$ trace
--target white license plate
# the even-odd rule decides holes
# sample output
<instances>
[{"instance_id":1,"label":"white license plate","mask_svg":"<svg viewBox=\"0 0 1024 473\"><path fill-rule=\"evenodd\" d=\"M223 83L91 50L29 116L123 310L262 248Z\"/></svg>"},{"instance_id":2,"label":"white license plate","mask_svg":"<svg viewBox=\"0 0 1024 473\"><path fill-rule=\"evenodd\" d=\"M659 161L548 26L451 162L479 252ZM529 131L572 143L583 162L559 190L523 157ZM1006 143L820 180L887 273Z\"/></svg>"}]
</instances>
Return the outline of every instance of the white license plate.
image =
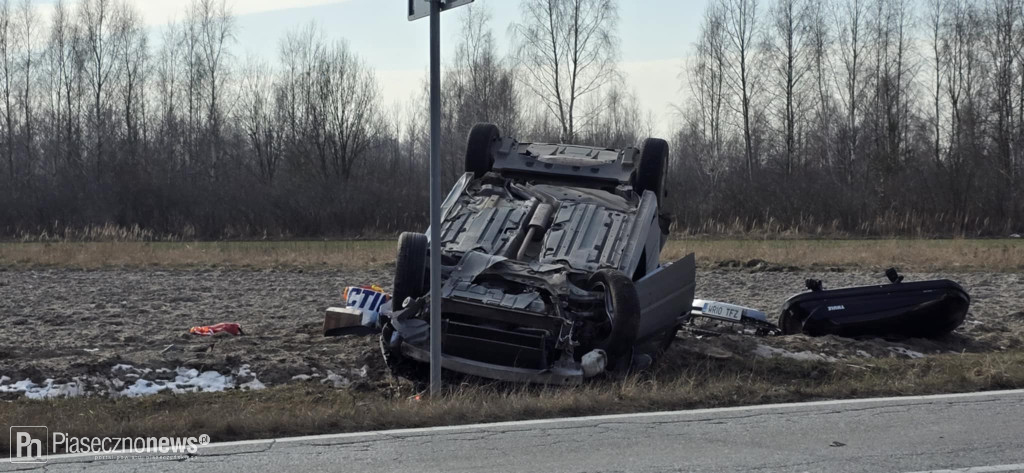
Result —
<instances>
[{"instance_id":1,"label":"white license plate","mask_svg":"<svg viewBox=\"0 0 1024 473\"><path fill-rule=\"evenodd\" d=\"M735 321L740 321L743 313L743 307L719 302L708 302L704 304L702 312L707 316Z\"/></svg>"}]
</instances>

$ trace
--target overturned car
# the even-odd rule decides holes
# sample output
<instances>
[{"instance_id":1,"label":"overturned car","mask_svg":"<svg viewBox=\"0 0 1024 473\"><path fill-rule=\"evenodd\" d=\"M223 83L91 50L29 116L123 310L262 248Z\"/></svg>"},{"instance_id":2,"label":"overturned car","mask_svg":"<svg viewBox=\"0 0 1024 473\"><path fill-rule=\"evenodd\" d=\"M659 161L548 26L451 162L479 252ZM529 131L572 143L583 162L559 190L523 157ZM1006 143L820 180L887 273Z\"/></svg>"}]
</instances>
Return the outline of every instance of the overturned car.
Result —
<instances>
[{"instance_id":1,"label":"overturned car","mask_svg":"<svg viewBox=\"0 0 1024 473\"><path fill-rule=\"evenodd\" d=\"M477 124L469 134L465 158L466 171L442 203L441 234L442 294L428 294L428 242L426 234L406 232L400 235L391 309L383 309L382 349L389 364L429 362L429 299L442 297L442 367L449 371L501 380L571 385L606 371L619 372L647 367L672 341L693 300L695 269L693 254L671 264L660 264L660 254L668 233L668 219L660 214L669 147L663 139L647 139L641 148L611 149L561 144L522 143L502 136L494 124Z\"/></svg>"}]
</instances>

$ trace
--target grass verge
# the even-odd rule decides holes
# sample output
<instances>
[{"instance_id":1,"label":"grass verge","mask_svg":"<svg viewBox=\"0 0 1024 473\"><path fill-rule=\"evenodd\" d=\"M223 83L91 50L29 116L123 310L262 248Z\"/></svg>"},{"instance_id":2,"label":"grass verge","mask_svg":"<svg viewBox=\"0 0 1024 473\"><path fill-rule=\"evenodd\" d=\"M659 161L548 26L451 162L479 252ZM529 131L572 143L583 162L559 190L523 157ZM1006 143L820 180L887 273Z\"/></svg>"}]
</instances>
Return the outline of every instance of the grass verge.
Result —
<instances>
[{"instance_id":1,"label":"grass verge","mask_svg":"<svg viewBox=\"0 0 1024 473\"><path fill-rule=\"evenodd\" d=\"M217 441L529 419L662 410L732 406L825 399L966 392L1024 387L1024 350L997 353L936 355L922 359L865 359L836 362L804 361L778 358L717 360L680 352L683 363L666 367L651 375L616 381L600 381L573 388L565 388L469 383L449 387L442 397L420 400L399 388L382 397L381 390L335 390L315 384L283 386L260 391L164 395L131 399L79 398L36 401L22 400L0 403L0 418L10 425L44 425L72 436L195 436L205 433ZM7 431L0 432L0 445L6 442Z\"/></svg>"},{"instance_id":2,"label":"grass verge","mask_svg":"<svg viewBox=\"0 0 1024 473\"><path fill-rule=\"evenodd\" d=\"M396 244L390 240L368 241L157 242L112 242L0 243L0 266L29 267L43 266L93 269L109 267L221 267L257 269L279 267L365 268L394 262ZM699 265L708 266L729 262L745 263L754 260L763 260L776 264L805 268L830 266L876 268L897 266L904 270L934 271L943 270L972 271L1018 271L1024 269L1024 239L989 240L695 240L683 239L670 241L663 252L662 260L672 260L692 252L696 253Z\"/></svg>"}]
</instances>

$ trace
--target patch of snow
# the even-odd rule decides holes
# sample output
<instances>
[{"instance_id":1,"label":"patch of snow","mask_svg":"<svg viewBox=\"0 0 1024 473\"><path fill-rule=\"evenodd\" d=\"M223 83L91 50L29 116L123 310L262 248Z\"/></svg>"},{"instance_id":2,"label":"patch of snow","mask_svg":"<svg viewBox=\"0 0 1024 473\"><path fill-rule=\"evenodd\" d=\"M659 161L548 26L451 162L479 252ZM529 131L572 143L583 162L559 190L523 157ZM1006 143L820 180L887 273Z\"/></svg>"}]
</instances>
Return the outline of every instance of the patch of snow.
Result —
<instances>
[{"instance_id":1,"label":"patch of snow","mask_svg":"<svg viewBox=\"0 0 1024 473\"><path fill-rule=\"evenodd\" d=\"M249 365L246 364L226 375L213 370L200 373L198 370L181 367L177 368L174 379L165 381L159 380L150 381L141 379L119 391L118 395L130 397L134 397L155 394L167 390L175 393L198 392L218 392L234 388L257 390L267 387L251 372ZM237 379L252 377L250 381L239 384Z\"/></svg>"},{"instance_id":2,"label":"patch of snow","mask_svg":"<svg viewBox=\"0 0 1024 473\"><path fill-rule=\"evenodd\" d=\"M131 397L135 397L155 394L166 388L166 386L160 386L152 381L138 379L133 384L129 385L119 392L117 395Z\"/></svg>"},{"instance_id":3,"label":"patch of snow","mask_svg":"<svg viewBox=\"0 0 1024 473\"><path fill-rule=\"evenodd\" d=\"M37 384L27 378L12 384L0 385L0 392L9 393L22 393L26 398L33 399L43 399L61 397L74 397L84 395L85 391L79 378L67 383L54 383L54 380L50 378L46 379L42 384ZM10 379L5 376L2 379Z\"/></svg>"},{"instance_id":4,"label":"patch of snow","mask_svg":"<svg viewBox=\"0 0 1024 473\"><path fill-rule=\"evenodd\" d=\"M857 349L855 353L858 357L865 358L872 358L871 354L863 350L862 350Z\"/></svg>"},{"instance_id":5,"label":"patch of snow","mask_svg":"<svg viewBox=\"0 0 1024 473\"><path fill-rule=\"evenodd\" d=\"M330 370L327 371L327 376L320 380L320 384L329 384L335 388L345 388L351 385L353 378L365 378L368 376L369 368L367 365L363 365L360 369L346 369L344 374L336 373ZM321 377L317 373L311 376L314 377Z\"/></svg>"},{"instance_id":6,"label":"patch of snow","mask_svg":"<svg viewBox=\"0 0 1024 473\"><path fill-rule=\"evenodd\" d=\"M266 387L255 375L247 364L242 366L228 374L221 374L215 371L206 371L201 373L195 369L180 367L173 371L166 369L155 370L161 374L174 374L173 379L160 379L152 380L142 379L140 374L146 374L154 371L147 368L138 369L130 365L119 364L112 367L110 376L76 377L66 383L55 383L53 379L47 379L38 385L29 379L11 383L11 377L0 376L0 393L19 393L30 399L40 399L62 397L75 397L100 392L107 393L114 397L136 397L156 394L165 391L177 393L196 392L213 392L236 388L252 390L258 390Z\"/></svg>"},{"instance_id":7,"label":"patch of snow","mask_svg":"<svg viewBox=\"0 0 1024 473\"><path fill-rule=\"evenodd\" d=\"M809 351L794 352L787 350L760 344L752 353L756 356L763 358L779 357L798 360L811 361L822 361L833 362L838 359L827 355L809 352Z\"/></svg>"},{"instance_id":8,"label":"patch of snow","mask_svg":"<svg viewBox=\"0 0 1024 473\"><path fill-rule=\"evenodd\" d=\"M337 374L332 371L328 370L327 378L320 380L321 384L325 384L329 383L335 388L343 388L347 387L351 384L351 380L344 376Z\"/></svg>"},{"instance_id":9,"label":"patch of snow","mask_svg":"<svg viewBox=\"0 0 1024 473\"><path fill-rule=\"evenodd\" d=\"M926 355L920 352L915 351L902 347L890 347L889 350L897 354L906 356L913 359L924 358Z\"/></svg>"},{"instance_id":10,"label":"patch of snow","mask_svg":"<svg viewBox=\"0 0 1024 473\"><path fill-rule=\"evenodd\" d=\"M304 374L300 374L292 377L291 380L296 381L304 381L308 380L312 378L310 375Z\"/></svg>"},{"instance_id":11,"label":"patch of snow","mask_svg":"<svg viewBox=\"0 0 1024 473\"><path fill-rule=\"evenodd\" d=\"M244 365L238 369L238 378L240 379L252 377L252 380L239 384L238 387L242 389L257 390L265 389L266 387L263 383L259 381L255 374L251 372L248 365Z\"/></svg>"}]
</instances>

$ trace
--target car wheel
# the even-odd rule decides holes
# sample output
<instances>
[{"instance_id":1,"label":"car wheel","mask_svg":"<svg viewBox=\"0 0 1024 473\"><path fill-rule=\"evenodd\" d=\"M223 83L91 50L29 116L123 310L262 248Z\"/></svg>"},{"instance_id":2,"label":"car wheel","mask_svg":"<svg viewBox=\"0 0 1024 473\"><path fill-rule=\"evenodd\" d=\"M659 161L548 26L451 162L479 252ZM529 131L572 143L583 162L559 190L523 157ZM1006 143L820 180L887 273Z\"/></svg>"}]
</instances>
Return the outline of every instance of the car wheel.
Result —
<instances>
[{"instance_id":1,"label":"car wheel","mask_svg":"<svg viewBox=\"0 0 1024 473\"><path fill-rule=\"evenodd\" d=\"M590 287L596 291L602 291L604 295L604 310L608 320L608 328L600 339L595 341L594 347L602 349L607 353L610 369L621 366L624 361L628 365L639 328L640 314L640 306L638 293L632 280L620 271L602 270L595 273L590 280Z\"/></svg>"},{"instance_id":2,"label":"car wheel","mask_svg":"<svg viewBox=\"0 0 1024 473\"><path fill-rule=\"evenodd\" d=\"M400 236L398 242L398 253L393 284L393 299L394 311L400 309L407 298L418 298L425 294L426 290L425 283L427 264L428 241L425 234L411 232L403 232Z\"/></svg>"},{"instance_id":3,"label":"car wheel","mask_svg":"<svg viewBox=\"0 0 1024 473\"><path fill-rule=\"evenodd\" d=\"M494 145L501 140L500 130L496 125L489 123L477 123L471 130L467 139L467 145L465 157L465 171L474 173L475 177L481 177L492 169L494 162Z\"/></svg>"},{"instance_id":4,"label":"car wheel","mask_svg":"<svg viewBox=\"0 0 1024 473\"><path fill-rule=\"evenodd\" d=\"M635 191L641 195L648 190L654 192L657 197L660 206L665 190L665 176L667 168L669 149L668 143L664 139L648 138L643 143L635 178Z\"/></svg>"}]
</instances>

